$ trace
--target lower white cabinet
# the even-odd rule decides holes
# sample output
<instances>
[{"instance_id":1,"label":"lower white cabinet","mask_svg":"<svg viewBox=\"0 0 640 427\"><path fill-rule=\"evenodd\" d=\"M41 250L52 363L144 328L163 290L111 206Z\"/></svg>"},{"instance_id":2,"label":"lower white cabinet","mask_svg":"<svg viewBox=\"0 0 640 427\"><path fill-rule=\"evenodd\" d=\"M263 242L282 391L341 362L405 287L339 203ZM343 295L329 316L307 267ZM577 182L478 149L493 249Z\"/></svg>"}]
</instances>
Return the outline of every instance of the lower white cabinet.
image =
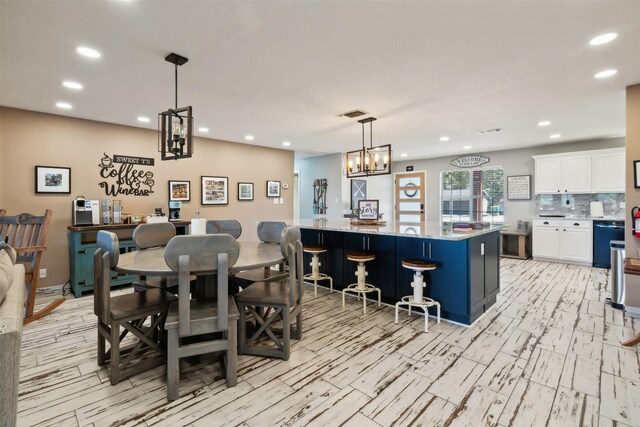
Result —
<instances>
[{"instance_id":1,"label":"lower white cabinet","mask_svg":"<svg viewBox=\"0 0 640 427\"><path fill-rule=\"evenodd\" d=\"M532 250L534 258L590 264L592 263L592 222L589 220L552 219L544 220L537 219L533 221L533 239Z\"/></svg>"}]
</instances>

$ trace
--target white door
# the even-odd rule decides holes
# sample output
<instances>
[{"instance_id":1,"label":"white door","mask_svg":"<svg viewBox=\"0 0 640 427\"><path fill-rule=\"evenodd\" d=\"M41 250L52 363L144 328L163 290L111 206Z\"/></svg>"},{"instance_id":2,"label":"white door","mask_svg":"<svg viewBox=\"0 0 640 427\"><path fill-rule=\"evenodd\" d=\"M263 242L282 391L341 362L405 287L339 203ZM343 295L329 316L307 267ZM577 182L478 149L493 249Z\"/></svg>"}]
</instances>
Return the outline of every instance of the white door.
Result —
<instances>
[{"instance_id":1,"label":"white door","mask_svg":"<svg viewBox=\"0 0 640 427\"><path fill-rule=\"evenodd\" d=\"M562 227L562 234L561 244L562 248L562 258L567 260L590 263L592 262L592 255L591 230L584 228L568 228Z\"/></svg>"},{"instance_id":2,"label":"white door","mask_svg":"<svg viewBox=\"0 0 640 427\"><path fill-rule=\"evenodd\" d=\"M426 180L425 171L417 172L399 173L395 175L395 221L405 223L420 223L425 221L425 182Z\"/></svg>"},{"instance_id":3,"label":"white door","mask_svg":"<svg viewBox=\"0 0 640 427\"><path fill-rule=\"evenodd\" d=\"M555 194L560 193L562 161L556 157L551 159L535 159L535 194Z\"/></svg>"},{"instance_id":4,"label":"white door","mask_svg":"<svg viewBox=\"0 0 640 427\"><path fill-rule=\"evenodd\" d=\"M575 193L591 193L591 155L580 155L582 156L568 157L563 159L561 183L563 187L561 188L562 192L570 194Z\"/></svg>"},{"instance_id":5,"label":"white door","mask_svg":"<svg viewBox=\"0 0 640 427\"><path fill-rule=\"evenodd\" d=\"M533 256L543 258L556 259L560 258L560 232L558 227L549 227L547 226L539 227L533 226L533 237L532 248Z\"/></svg>"}]
</instances>

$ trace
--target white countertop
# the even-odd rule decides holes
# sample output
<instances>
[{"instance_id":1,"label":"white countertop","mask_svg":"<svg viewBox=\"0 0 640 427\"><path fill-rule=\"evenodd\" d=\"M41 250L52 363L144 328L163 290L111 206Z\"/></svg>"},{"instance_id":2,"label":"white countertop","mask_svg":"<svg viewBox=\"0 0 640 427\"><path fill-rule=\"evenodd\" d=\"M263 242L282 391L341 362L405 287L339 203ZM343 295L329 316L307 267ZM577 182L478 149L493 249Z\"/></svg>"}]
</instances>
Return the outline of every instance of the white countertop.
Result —
<instances>
[{"instance_id":1,"label":"white countertop","mask_svg":"<svg viewBox=\"0 0 640 427\"><path fill-rule=\"evenodd\" d=\"M384 224L376 225L357 225L351 224L351 219L329 219L325 220L307 219L300 220L294 224L302 228L345 232L388 235L409 237L439 239L444 240L462 240L500 230L503 226L493 225L483 229L476 230L462 231L454 230L451 225L433 221L418 223L398 223L393 221L389 221Z\"/></svg>"}]
</instances>

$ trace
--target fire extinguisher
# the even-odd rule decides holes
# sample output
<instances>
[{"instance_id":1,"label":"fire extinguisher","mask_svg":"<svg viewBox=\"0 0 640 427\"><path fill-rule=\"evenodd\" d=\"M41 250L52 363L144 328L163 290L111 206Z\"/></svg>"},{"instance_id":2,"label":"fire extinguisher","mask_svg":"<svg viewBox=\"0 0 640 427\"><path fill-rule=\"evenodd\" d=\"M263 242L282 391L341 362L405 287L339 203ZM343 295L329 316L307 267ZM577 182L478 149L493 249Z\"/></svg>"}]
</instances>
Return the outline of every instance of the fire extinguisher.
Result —
<instances>
[{"instance_id":1,"label":"fire extinguisher","mask_svg":"<svg viewBox=\"0 0 640 427\"><path fill-rule=\"evenodd\" d=\"M632 225L633 223L632 230L632 235L638 238L640 238L640 206L636 206L631 209Z\"/></svg>"}]
</instances>

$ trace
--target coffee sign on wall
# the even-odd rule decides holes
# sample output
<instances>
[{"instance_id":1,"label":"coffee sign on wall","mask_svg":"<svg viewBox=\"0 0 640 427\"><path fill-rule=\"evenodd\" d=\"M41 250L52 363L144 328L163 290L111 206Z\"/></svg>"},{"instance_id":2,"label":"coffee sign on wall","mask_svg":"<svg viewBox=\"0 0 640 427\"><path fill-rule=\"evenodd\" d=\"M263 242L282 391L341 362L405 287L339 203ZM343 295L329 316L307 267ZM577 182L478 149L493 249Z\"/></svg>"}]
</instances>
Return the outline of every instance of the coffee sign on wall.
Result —
<instances>
[{"instance_id":1,"label":"coffee sign on wall","mask_svg":"<svg viewBox=\"0 0 640 427\"><path fill-rule=\"evenodd\" d=\"M150 158L118 155L114 155L111 157L104 152L99 165L100 171L100 177L105 180L100 182L99 186L104 189L107 196L127 195L138 196L149 196L153 191L153 187L155 183L153 179L154 173L143 168L146 166L154 166L154 159Z\"/></svg>"},{"instance_id":2,"label":"coffee sign on wall","mask_svg":"<svg viewBox=\"0 0 640 427\"><path fill-rule=\"evenodd\" d=\"M468 168L480 166L491 161L488 157L477 155L466 156L460 157L451 161L450 164L457 167L464 168Z\"/></svg>"}]
</instances>

